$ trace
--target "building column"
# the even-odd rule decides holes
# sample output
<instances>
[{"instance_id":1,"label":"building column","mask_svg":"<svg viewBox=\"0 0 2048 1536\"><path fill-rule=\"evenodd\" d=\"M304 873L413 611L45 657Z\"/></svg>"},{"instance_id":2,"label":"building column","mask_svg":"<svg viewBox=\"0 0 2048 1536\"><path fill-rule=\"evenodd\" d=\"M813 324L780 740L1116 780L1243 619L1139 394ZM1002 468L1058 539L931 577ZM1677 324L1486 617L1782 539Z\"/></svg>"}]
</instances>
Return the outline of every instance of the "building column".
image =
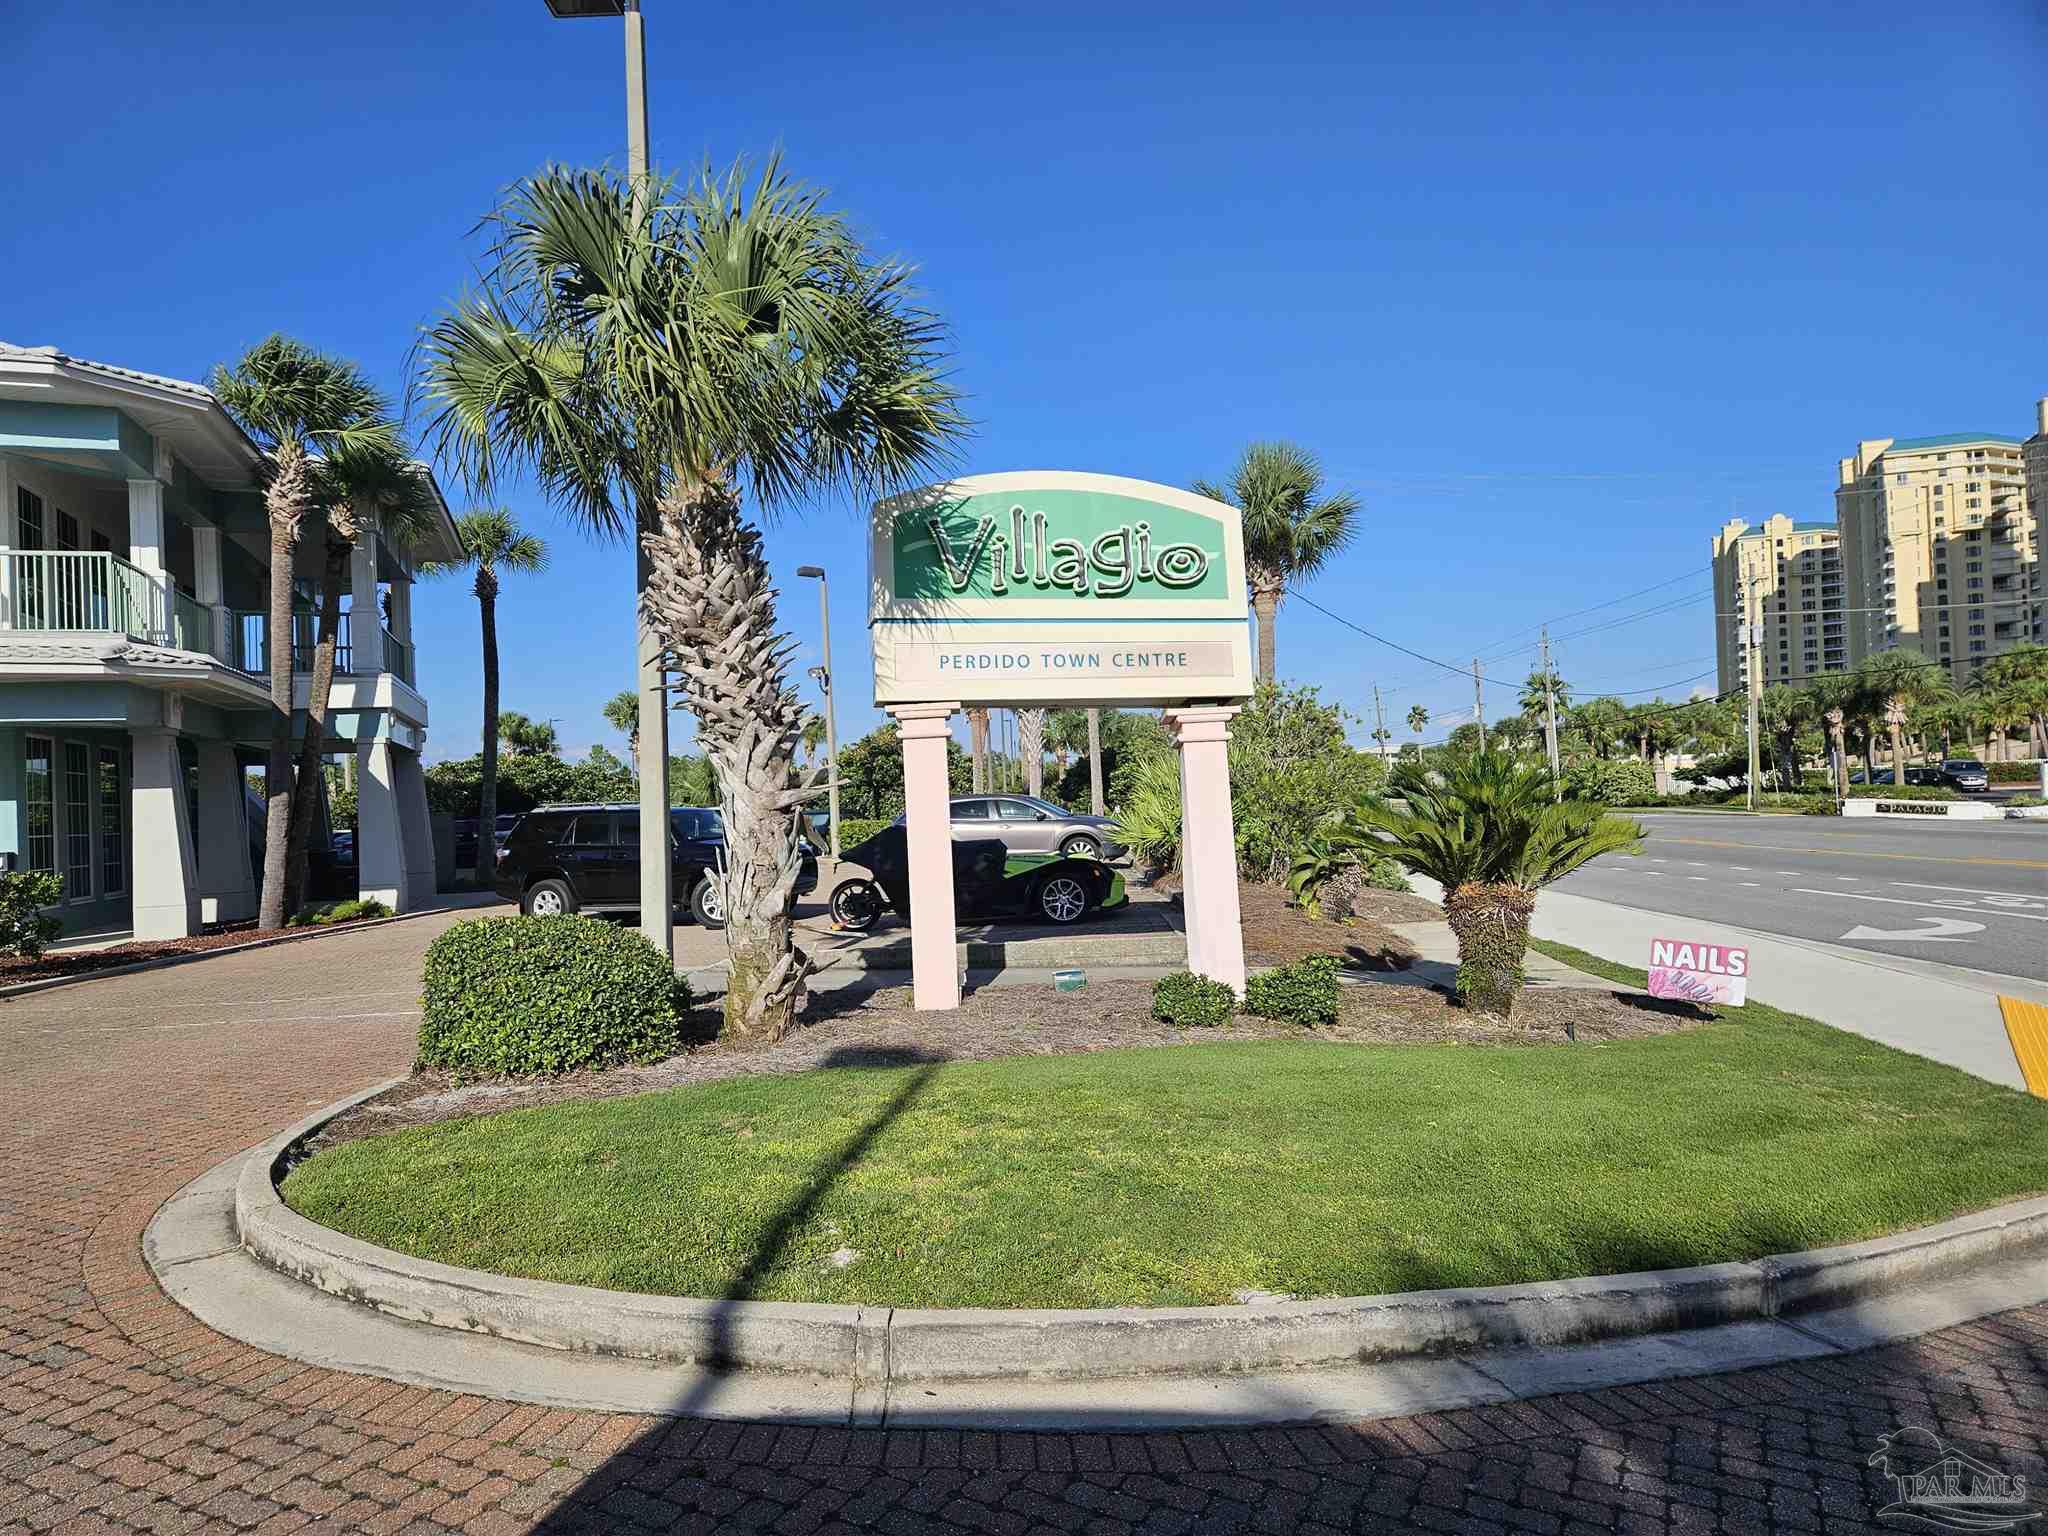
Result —
<instances>
[{"instance_id":1,"label":"building column","mask_svg":"<svg viewBox=\"0 0 2048 1536\"><path fill-rule=\"evenodd\" d=\"M405 910L405 852L396 763L399 752L388 740L376 739L358 745L356 853L358 862L358 893L361 899L381 901L395 912Z\"/></svg>"},{"instance_id":2,"label":"building column","mask_svg":"<svg viewBox=\"0 0 2048 1536\"><path fill-rule=\"evenodd\" d=\"M194 522L191 529L194 548L194 595L198 603L207 608L211 615L212 637L211 653L216 659L228 661L232 653L228 642L229 611L224 603L221 552L222 534L220 528Z\"/></svg>"},{"instance_id":3,"label":"building column","mask_svg":"<svg viewBox=\"0 0 2048 1536\"><path fill-rule=\"evenodd\" d=\"M401 578L390 583L389 595L391 616L391 634L405 649L413 676L405 679L410 684L416 683L417 669L417 655L413 648L413 632L411 605L413 586L409 580ZM391 659L387 657L387 665L391 665Z\"/></svg>"},{"instance_id":4,"label":"building column","mask_svg":"<svg viewBox=\"0 0 2048 1536\"><path fill-rule=\"evenodd\" d=\"M431 905L438 889L432 828L425 788L421 753L394 747L391 752L402 846L404 905L394 910L416 910Z\"/></svg>"},{"instance_id":5,"label":"building column","mask_svg":"<svg viewBox=\"0 0 2048 1536\"><path fill-rule=\"evenodd\" d=\"M253 917L257 911L257 896L251 867L243 773L232 742L201 740L197 743L200 821L210 834L198 843L196 857L201 922L231 922Z\"/></svg>"},{"instance_id":6,"label":"building column","mask_svg":"<svg viewBox=\"0 0 2048 1536\"><path fill-rule=\"evenodd\" d=\"M0 452L0 627L13 628L15 621L15 563L12 557L17 537L17 495L10 463L6 454Z\"/></svg>"},{"instance_id":7,"label":"building column","mask_svg":"<svg viewBox=\"0 0 2048 1536\"><path fill-rule=\"evenodd\" d=\"M379 608L377 572L377 530L366 523L351 553L350 562L351 609L349 627L352 673L373 674L385 670L382 639L382 616Z\"/></svg>"},{"instance_id":8,"label":"building column","mask_svg":"<svg viewBox=\"0 0 2048 1536\"><path fill-rule=\"evenodd\" d=\"M22 781L24 757L23 729L16 726L0 726L0 853L16 854L17 867L21 867L24 850L21 838Z\"/></svg>"},{"instance_id":9,"label":"building column","mask_svg":"<svg viewBox=\"0 0 2048 1536\"><path fill-rule=\"evenodd\" d=\"M1165 718L1180 747L1182 814L1181 852L1184 918L1187 929L1189 970L1225 984L1242 996L1246 976L1239 903L1228 755L1228 723L1239 711L1238 705L1167 709Z\"/></svg>"},{"instance_id":10,"label":"building column","mask_svg":"<svg viewBox=\"0 0 2048 1536\"><path fill-rule=\"evenodd\" d=\"M906 807L907 858L912 930L913 1003L917 1011L956 1010L960 999L948 763L951 717L957 702L890 706L889 713L899 722Z\"/></svg>"},{"instance_id":11,"label":"building column","mask_svg":"<svg viewBox=\"0 0 2048 1536\"><path fill-rule=\"evenodd\" d=\"M167 534L163 502L164 483L154 478L128 480L129 546L128 563L161 580L165 579Z\"/></svg>"},{"instance_id":12,"label":"building column","mask_svg":"<svg viewBox=\"0 0 2048 1536\"><path fill-rule=\"evenodd\" d=\"M176 732L166 728L131 729L132 750L131 815L134 866L131 878L133 933L138 940L190 937L200 926L200 903L194 844Z\"/></svg>"}]
</instances>

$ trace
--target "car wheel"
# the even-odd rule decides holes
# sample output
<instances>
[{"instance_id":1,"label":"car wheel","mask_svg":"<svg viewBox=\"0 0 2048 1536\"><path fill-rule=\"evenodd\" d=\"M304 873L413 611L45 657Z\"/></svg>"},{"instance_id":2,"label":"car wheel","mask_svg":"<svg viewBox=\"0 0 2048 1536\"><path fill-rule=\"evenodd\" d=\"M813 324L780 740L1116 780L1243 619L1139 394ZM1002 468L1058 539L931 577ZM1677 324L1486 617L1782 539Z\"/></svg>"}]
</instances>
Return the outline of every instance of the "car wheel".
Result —
<instances>
[{"instance_id":1,"label":"car wheel","mask_svg":"<svg viewBox=\"0 0 2048 1536\"><path fill-rule=\"evenodd\" d=\"M830 897L830 910L835 923L847 930L863 932L872 927L884 910L884 900L878 888L871 881L856 878L844 882L835 888Z\"/></svg>"},{"instance_id":2,"label":"car wheel","mask_svg":"<svg viewBox=\"0 0 2048 1536\"><path fill-rule=\"evenodd\" d=\"M689 902L691 914L697 924L708 929L722 929L725 924L722 891L715 879L707 875L692 888Z\"/></svg>"},{"instance_id":3,"label":"car wheel","mask_svg":"<svg viewBox=\"0 0 2048 1536\"><path fill-rule=\"evenodd\" d=\"M547 917L572 915L577 911L579 905L573 892L566 882L556 879L546 879L536 883L527 890L522 901L522 910L526 915Z\"/></svg>"},{"instance_id":4,"label":"car wheel","mask_svg":"<svg viewBox=\"0 0 2048 1536\"><path fill-rule=\"evenodd\" d=\"M1099 861L1102 857L1102 847L1097 840L1086 835L1079 834L1068 837L1060 846L1062 856L1094 859Z\"/></svg>"},{"instance_id":5,"label":"car wheel","mask_svg":"<svg viewBox=\"0 0 2048 1536\"><path fill-rule=\"evenodd\" d=\"M1088 911L1089 901L1088 894L1080 879L1071 874L1055 874L1041 883L1037 895L1037 905L1041 914L1050 922L1063 925L1077 922Z\"/></svg>"}]
</instances>

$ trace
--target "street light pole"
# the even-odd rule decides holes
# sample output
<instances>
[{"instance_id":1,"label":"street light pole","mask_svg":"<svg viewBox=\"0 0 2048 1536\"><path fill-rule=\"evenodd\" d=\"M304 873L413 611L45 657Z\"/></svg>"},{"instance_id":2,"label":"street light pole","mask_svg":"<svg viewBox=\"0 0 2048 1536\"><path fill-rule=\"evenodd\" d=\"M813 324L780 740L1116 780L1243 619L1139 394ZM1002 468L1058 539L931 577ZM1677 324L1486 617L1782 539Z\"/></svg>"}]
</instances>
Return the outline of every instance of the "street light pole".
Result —
<instances>
[{"instance_id":1,"label":"street light pole","mask_svg":"<svg viewBox=\"0 0 2048 1536\"><path fill-rule=\"evenodd\" d=\"M668 789L668 710L660 639L647 619L645 598L651 576L651 563L644 540L651 527L646 506L635 504L635 672L641 747L638 764L641 931L661 953L673 960L673 893L671 860L653 852L670 847ZM544 0L557 19L621 17L624 21L629 189L636 222L645 219L649 200L648 129L644 29L639 0Z\"/></svg>"},{"instance_id":2,"label":"street light pole","mask_svg":"<svg viewBox=\"0 0 2048 1536\"><path fill-rule=\"evenodd\" d=\"M819 582L823 665L822 688L824 697L826 730L830 855L836 864L840 856L839 783L837 773L836 713L830 642L830 626L827 577L823 567L808 565L797 568L799 577L815 579Z\"/></svg>"}]
</instances>

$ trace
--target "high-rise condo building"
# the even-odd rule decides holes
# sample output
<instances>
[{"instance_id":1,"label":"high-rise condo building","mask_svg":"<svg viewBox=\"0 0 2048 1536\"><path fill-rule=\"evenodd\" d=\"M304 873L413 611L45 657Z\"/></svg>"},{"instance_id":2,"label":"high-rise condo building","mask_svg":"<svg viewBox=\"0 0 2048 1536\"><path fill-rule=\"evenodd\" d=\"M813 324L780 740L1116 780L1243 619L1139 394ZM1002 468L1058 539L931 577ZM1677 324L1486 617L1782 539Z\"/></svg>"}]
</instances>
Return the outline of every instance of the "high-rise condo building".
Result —
<instances>
[{"instance_id":1,"label":"high-rise condo building","mask_svg":"<svg viewBox=\"0 0 2048 1536\"><path fill-rule=\"evenodd\" d=\"M1742 641L1743 617L1758 627L1756 653L1763 685L1799 681L1822 672L1845 670L1849 664L1843 617L1844 592L1836 526L1826 522L1796 522L1780 513L1754 529L1741 519L1730 520L1712 540L1719 688L1723 693L1746 689L1748 660Z\"/></svg>"}]
</instances>

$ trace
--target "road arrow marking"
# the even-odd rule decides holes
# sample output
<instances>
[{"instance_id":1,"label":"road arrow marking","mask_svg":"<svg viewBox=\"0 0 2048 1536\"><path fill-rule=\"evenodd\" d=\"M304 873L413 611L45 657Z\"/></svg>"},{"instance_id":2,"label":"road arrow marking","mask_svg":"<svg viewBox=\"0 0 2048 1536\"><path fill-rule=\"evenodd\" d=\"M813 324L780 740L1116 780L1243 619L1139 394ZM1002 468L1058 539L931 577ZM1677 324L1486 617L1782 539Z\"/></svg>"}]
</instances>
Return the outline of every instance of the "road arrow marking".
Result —
<instances>
[{"instance_id":1,"label":"road arrow marking","mask_svg":"<svg viewBox=\"0 0 2048 1536\"><path fill-rule=\"evenodd\" d=\"M2048 922L2048 915L2002 909L1989 909L1984 906L1961 900L1919 901L1866 894L1807 888L1790 888L1796 893L1927 908L1968 911L1982 915L1996 915L2004 918Z\"/></svg>"},{"instance_id":2,"label":"road arrow marking","mask_svg":"<svg viewBox=\"0 0 2048 1536\"><path fill-rule=\"evenodd\" d=\"M1913 931L1889 931L1866 926L1858 926L1842 936L1843 940L1895 940L1949 942L1971 942L1957 935L1984 931L1985 925L1952 918L1928 917L1915 920L1932 926Z\"/></svg>"}]
</instances>

